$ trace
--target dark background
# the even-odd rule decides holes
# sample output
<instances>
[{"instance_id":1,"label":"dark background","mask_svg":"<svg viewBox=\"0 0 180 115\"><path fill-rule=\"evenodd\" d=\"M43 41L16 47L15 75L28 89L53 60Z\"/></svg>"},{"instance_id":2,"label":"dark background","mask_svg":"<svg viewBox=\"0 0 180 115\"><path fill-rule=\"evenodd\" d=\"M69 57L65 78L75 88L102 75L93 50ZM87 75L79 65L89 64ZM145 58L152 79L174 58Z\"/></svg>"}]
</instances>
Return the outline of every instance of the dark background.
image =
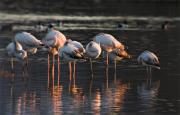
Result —
<instances>
[{"instance_id":1,"label":"dark background","mask_svg":"<svg viewBox=\"0 0 180 115\"><path fill-rule=\"evenodd\" d=\"M52 13L70 15L126 15L140 15L149 16L147 15L154 16L167 16L171 17L178 16L180 15L180 0L1 0L0 3L0 11L3 12L7 12L16 13L17 11L20 13L42 13L40 14Z\"/></svg>"}]
</instances>

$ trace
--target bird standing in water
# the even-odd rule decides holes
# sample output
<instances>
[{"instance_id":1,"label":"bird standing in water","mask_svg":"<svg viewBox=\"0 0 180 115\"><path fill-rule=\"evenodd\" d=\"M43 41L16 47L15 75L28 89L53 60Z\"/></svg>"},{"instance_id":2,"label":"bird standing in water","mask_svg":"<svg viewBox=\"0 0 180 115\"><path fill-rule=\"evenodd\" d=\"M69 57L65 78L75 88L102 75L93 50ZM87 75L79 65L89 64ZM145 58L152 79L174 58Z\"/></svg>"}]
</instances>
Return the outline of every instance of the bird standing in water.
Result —
<instances>
[{"instance_id":1,"label":"bird standing in water","mask_svg":"<svg viewBox=\"0 0 180 115\"><path fill-rule=\"evenodd\" d=\"M151 75L151 68L153 67L159 69L160 69L160 63L158 57L153 53L147 50L143 52L138 56L137 61L139 62L137 63L144 65L142 66L146 66L148 76L149 75Z\"/></svg>"},{"instance_id":2,"label":"bird standing in water","mask_svg":"<svg viewBox=\"0 0 180 115\"><path fill-rule=\"evenodd\" d=\"M74 72L73 76L75 77L75 62L80 59L84 59L84 51L85 51L82 45L83 44L78 43L80 42L68 40L63 47L59 49L59 55L63 60L68 61L69 65L70 79L71 81L71 77L72 71L71 62L74 62L74 70L73 74Z\"/></svg>"},{"instance_id":3,"label":"bird standing in water","mask_svg":"<svg viewBox=\"0 0 180 115\"><path fill-rule=\"evenodd\" d=\"M112 35L104 33L101 33L97 35L93 38L93 42L94 41L97 43L99 43L102 49L103 50L107 52L106 57L106 63L108 66L109 55L108 54L112 51L116 49L119 49L123 51L125 49L123 44L121 43L112 36Z\"/></svg>"},{"instance_id":4,"label":"bird standing in water","mask_svg":"<svg viewBox=\"0 0 180 115\"><path fill-rule=\"evenodd\" d=\"M49 56L51 53L53 61L53 65L54 65L55 55L59 54L58 53L59 48L62 48L64 45L66 41L66 38L64 34L59 31L54 29L52 24L48 25L48 31L45 37L42 41L45 45L47 48L48 46L48 53L49 51L48 56L48 66L49 68L50 59L49 61L50 56ZM57 60L58 62L58 74L60 71L60 62L59 55Z\"/></svg>"},{"instance_id":5,"label":"bird standing in water","mask_svg":"<svg viewBox=\"0 0 180 115\"><path fill-rule=\"evenodd\" d=\"M125 58L129 59L130 58L132 57L124 50L118 49L116 49L114 50L113 51L109 53L109 59L112 61L114 61L114 66L116 72L116 61L119 61Z\"/></svg>"},{"instance_id":6,"label":"bird standing in water","mask_svg":"<svg viewBox=\"0 0 180 115\"><path fill-rule=\"evenodd\" d=\"M100 44L97 43L93 41L89 42L86 46L86 47L85 51L86 49L85 53L88 58L89 58L91 67L92 79L93 77L93 70L92 63L92 59L96 59L100 56L101 52L101 49Z\"/></svg>"},{"instance_id":7,"label":"bird standing in water","mask_svg":"<svg viewBox=\"0 0 180 115\"><path fill-rule=\"evenodd\" d=\"M23 70L24 72L24 67L26 64L27 56L27 52L24 50L23 49L22 45L18 42L16 41L12 41L14 42L9 43L6 48L6 50L8 54L9 57L10 55L11 59L11 68L13 72L14 67L13 60L14 62L13 58L15 57L23 66Z\"/></svg>"},{"instance_id":8,"label":"bird standing in water","mask_svg":"<svg viewBox=\"0 0 180 115\"><path fill-rule=\"evenodd\" d=\"M43 47L43 43L30 33L26 32L19 32L21 33L17 33L15 36L14 40L18 42L22 45L23 49L27 51L28 54L35 54L37 52L37 48L41 47L42 45ZM27 59L27 65L28 63L28 57Z\"/></svg>"}]
</instances>

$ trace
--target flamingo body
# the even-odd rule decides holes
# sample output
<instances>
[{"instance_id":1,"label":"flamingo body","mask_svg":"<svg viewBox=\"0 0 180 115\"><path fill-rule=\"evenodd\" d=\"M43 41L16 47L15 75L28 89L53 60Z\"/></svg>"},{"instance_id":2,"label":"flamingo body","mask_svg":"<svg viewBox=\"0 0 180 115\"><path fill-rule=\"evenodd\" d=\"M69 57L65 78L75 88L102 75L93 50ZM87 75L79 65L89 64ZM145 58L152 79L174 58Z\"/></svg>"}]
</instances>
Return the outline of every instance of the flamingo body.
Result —
<instances>
[{"instance_id":1,"label":"flamingo body","mask_svg":"<svg viewBox=\"0 0 180 115\"><path fill-rule=\"evenodd\" d=\"M93 41L91 41L91 42L87 44L86 49L86 55L90 58L95 59L99 57L101 53L101 49L100 44L97 43Z\"/></svg>"},{"instance_id":2,"label":"flamingo body","mask_svg":"<svg viewBox=\"0 0 180 115\"><path fill-rule=\"evenodd\" d=\"M17 41L22 45L23 49L27 51L28 52L33 54L37 52L37 47L41 46L42 44L43 46L43 43L30 33L26 32L20 32L22 33L17 33L15 36L15 41Z\"/></svg>"},{"instance_id":3,"label":"flamingo body","mask_svg":"<svg viewBox=\"0 0 180 115\"><path fill-rule=\"evenodd\" d=\"M10 43L9 43L7 47L6 48L8 54L12 59L14 57L18 59L18 61L22 61L21 62L27 57L27 52L24 50L23 50L22 46L19 42L15 41Z\"/></svg>"},{"instance_id":4,"label":"flamingo body","mask_svg":"<svg viewBox=\"0 0 180 115\"><path fill-rule=\"evenodd\" d=\"M77 47L74 47L76 46L72 44L67 42L63 47L59 49L59 56L63 59L67 61L75 61L75 60L83 58L83 54L82 56L81 51L80 53Z\"/></svg>"},{"instance_id":5,"label":"flamingo body","mask_svg":"<svg viewBox=\"0 0 180 115\"><path fill-rule=\"evenodd\" d=\"M84 56L85 52L85 50L83 46L80 42L76 41L73 41L69 39L67 42L71 44L75 47L76 47L79 53L83 56Z\"/></svg>"},{"instance_id":6,"label":"flamingo body","mask_svg":"<svg viewBox=\"0 0 180 115\"><path fill-rule=\"evenodd\" d=\"M100 43L101 46L103 50L108 51L106 52L110 52L116 48L119 48L124 50L124 45L114 38L112 35L104 33L101 33L97 35L93 38L93 41L97 42L95 43Z\"/></svg>"},{"instance_id":7,"label":"flamingo body","mask_svg":"<svg viewBox=\"0 0 180 115\"><path fill-rule=\"evenodd\" d=\"M147 51L145 51L139 55L138 60L137 58L138 63L139 63L145 66L156 67L154 68L160 69L160 64L158 58L155 54L151 52L146 50Z\"/></svg>"},{"instance_id":8,"label":"flamingo body","mask_svg":"<svg viewBox=\"0 0 180 115\"><path fill-rule=\"evenodd\" d=\"M62 35L62 33L58 31L53 29L54 30L50 30L47 34L43 40L43 42L45 45L50 47L59 49L60 48L64 46L62 45L64 45L66 41L66 37L65 37L63 33Z\"/></svg>"}]
</instances>

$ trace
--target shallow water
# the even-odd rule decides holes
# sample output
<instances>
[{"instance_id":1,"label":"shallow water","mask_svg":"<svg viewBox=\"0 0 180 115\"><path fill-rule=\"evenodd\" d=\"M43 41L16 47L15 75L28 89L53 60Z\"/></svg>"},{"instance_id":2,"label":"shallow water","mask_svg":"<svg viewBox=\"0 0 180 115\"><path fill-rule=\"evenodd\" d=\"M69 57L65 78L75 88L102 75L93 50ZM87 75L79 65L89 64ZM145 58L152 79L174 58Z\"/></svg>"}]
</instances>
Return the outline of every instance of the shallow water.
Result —
<instances>
[{"instance_id":1,"label":"shallow water","mask_svg":"<svg viewBox=\"0 0 180 115\"><path fill-rule=\"evenodd\" d=\"M107 68L102 60L96 60L93 64L93 79L89 79L91 78L90 66L88 61L84 62L77 62L75 79L69 80L68 65L66 62L62 62L61 65L60 79L58 82L58 75L57 64L55 64L55 74L52 73L52 67L50 67L50 71L48 73L47 56L44 52L39 52L33 56L30 56L30 62L28 71L23 74L21 66L18 62L15 62L15 69L14 67L15 74L11 74L10 64L10 60L5 53L5 47L10 41L16 31L3 31L0 35L0 115L12 115L16 114L31 115L37 114L50 115L71 114L75 115L84 114L91 114L95 115L104 114L126 114L131 113L156 114L165 113L178 114L180 105L180 93L178 84L180 80L179 63L180 50L179 31L179 20L175 22L170 30L166 31L161 30L160 27L161 21L157 20L153 20L151 24L151 28L142 26L136 27L135 26L133 21L131 22L132 26L124 30L117 30L116 26L117 20L112 18L109 25L109 20L102 20L91 19L91 25L89 25L90 22L86 20L82 23L82 21L65 21L64 25L61 29L67 37L82 42L84 46L90 41L93 36L101 32L109 33L113 35L126 45L128 46L128 51L132 56L133 58L129 60L124 60L117 63L117 69L115 72L113 63ZM153 69L151 81L147 76L145 68L138 65L136 59L139 54L146 49L154 52L159 57L161 64L161 69L159 70ZM44 32L39 32L31 31L31 27L27 29L40 38L44 37ZM48 82L48 75L50 79Z\"/></svg>"}]
</instances>

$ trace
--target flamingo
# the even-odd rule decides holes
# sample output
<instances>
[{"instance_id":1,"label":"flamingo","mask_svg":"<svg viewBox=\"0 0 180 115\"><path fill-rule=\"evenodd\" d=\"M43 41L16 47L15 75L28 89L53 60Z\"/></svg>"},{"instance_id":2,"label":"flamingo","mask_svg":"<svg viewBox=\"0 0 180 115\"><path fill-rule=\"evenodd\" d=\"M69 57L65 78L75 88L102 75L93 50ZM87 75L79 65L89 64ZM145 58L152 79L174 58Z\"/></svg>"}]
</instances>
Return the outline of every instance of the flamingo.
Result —
<instances>
[{"instance_id":1,"label":"flamingo","mask_svg":"<svg viewBox=\"0 0 180 115\"><path fill-rule=\"evenodd\" d=\"M37 52L37 48L44 45L43 44L43 43L30 33L26 32L21 32L16 34L14 39L16 40L14 41L17 41L22 45L23 49L27 51L28 53L35 54Z\"/></svg>"},{"instance_id":2,"label":"flamingo","mask_svg":"<svg viewBox=\"0 0 180 115\"><path fill-rule=\"evenodd\" d=\"M83 46L80 42L69 39L68 40L69 43L74 45L78 50L78 51L84 58L85 50ZM76 61L73 62L74 66L74 77L75 75L76 65Z\"/></svg>"},{"instance_id":3,"label":"flamingo","mask_svg":"<svg viewBox=\"0 0 180 115\"><path fill-rule=\"evenodd\" d=\"M160 63L157 56L153 53L147 50L143 52L138 56L137 61L139 62L137 63L144 65L142 66L146 66L147 72L148 73L152 74L151 73L151 68L153 67L159 69L160 69Z\"/></svg>"},{"instance_id":4,"label":"flamingo","mask_svg":"<svg viewBox=\"0 0 180 115\"><path fill-rule=\"evenodd\" d=\"M48 67L49 65L49 55L52 54L53 60L53 66L54 64L54 58L56 54L57 56L59 48L62 48L64 45L66 41L66 38L64 34L59 31L54 29L52 24L51 24L49 25L48 26L48 32L45 37L42 41L45 45L46 46L49 48L48 51L49 52L48 55ZM60 64L59 55L58 58L58 74L59 72Z\"/></svg>"},{"instance_id":5,"label":"flamingo","mask_svg":"<svg viewBox=\"0 0 180 115\"><path fill-rule=\"evenodd\" d=\"M14 67L13 63L13 59L14 57L20 62L23 64L23 69L24 71L24 67L25 63L24 65L25 62L24 62L27 58L27 52L24 50L23 49L22 45L18 42L16 41L12 41L14 42L9 43L6 48L6 50L8 54L9 57L10 55L11 59L11 68L13 72L13 65Z\"/></svg>"},{"instance_id":6,"label":"flamingo","mask_svg":"<svg viewBox=\"0 0 180 115\"><path fill-rule=\"evenodd\" d=\"M90 61L92 76L93 79L93 74L92 63L92 59L97 59L100 55L102 50L100 46L101 45L93 41L89 42L86 46L86 52L85 52L87 56L88 58L89 56Z\"/></svg>"},{"instance_id":7,"label":"flamingo","mask_svg":"<svg viewBox=\"0 0 180 115\"><path fill-rule=\"evenodd\" d=\"M93 42L94 40L95 42L100 44L101 48L107 52L106 59L106 63L108 66L108 59L109 61L108 53L114 50L115 49L119 49L124 50L125 49L123 44L121 43L112 36L112 35L104 33L101 33L97 35L93 38Z\"/></svg>"},{"instance_id":8,"label":"flamingo","mask_svg":"<svg viewBox=\"0 0 180 115\"><path fill-rule=\"evenodd\" d=\"M30 33L26 32L19 32L21 33L17 33L15 36L14 40L18 42L22 45L23 49L27 51L27 53L31 54L35 54L37 52L37 48L43 46L43 43ZM28 57L27 59L27 65L28 63Z\"/></svg>"},{"instance_id":9,"label":"flamingo","mask_svg":"<svg viewBox=\"0 0 180 115\"><path fill-rule=\"evenodd\" d=\"M113 61L114 61L114 62L115 72L116 70L116 61L119 61L125 58L129 58L128 59L132 57L124 50L118 49L116 49L114 50L113 51L109 53L109 59Z\"/></svg>"},{"instance_id":10,"label":"flamingo","mask_svg":"<svg viewBox=\"0 0 180 115\"><path fill-rule=\"evenodd\" d=\"M58 53L60 57L64 60L68 61L69 62L69 66L70 78L71 81L71 74L72 70L71 66L71 62L72 62L76 63L74 62L80 59L84 59L84 54L80 51L82 50L78 50L80 49L76 46L77 44L75 46L75 43L78 43L76 42L73 43L72 41L68 42L68 40L63 47L59 49L59 53ZM75 63L74 65L74 76L75 74Z\"/></svg>"}]
</instances>

